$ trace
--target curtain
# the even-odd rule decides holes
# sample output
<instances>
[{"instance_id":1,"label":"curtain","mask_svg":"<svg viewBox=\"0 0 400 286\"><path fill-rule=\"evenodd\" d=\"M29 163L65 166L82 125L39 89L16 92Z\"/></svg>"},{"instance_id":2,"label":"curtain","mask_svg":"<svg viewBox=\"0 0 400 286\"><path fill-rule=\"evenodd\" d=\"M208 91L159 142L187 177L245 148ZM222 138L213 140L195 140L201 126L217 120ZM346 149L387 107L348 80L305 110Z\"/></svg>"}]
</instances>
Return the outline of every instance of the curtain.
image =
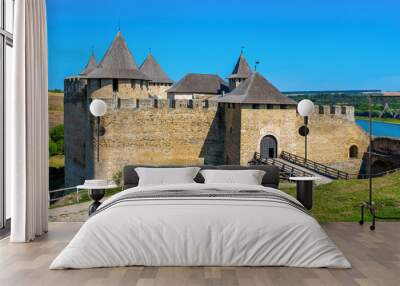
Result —
<instances>
[{"instance_id":1,"label":"curtain","mask_svg":"<svg viewBox=\"0 0 400 286\"><path fill-rule=\"evenodd\" d=\"M6 118L7 137L6 144L7 155L6 164L10 175L6 178L7 186L11 188L11 231L10 242L27 242L32 240L46 232L48 228L48 145L48 67L47 42L46 5L45 0L19 0L15 2L14 35L14 49L13 92L8 104L9 108Z\"/></svg>"}]
</instances>

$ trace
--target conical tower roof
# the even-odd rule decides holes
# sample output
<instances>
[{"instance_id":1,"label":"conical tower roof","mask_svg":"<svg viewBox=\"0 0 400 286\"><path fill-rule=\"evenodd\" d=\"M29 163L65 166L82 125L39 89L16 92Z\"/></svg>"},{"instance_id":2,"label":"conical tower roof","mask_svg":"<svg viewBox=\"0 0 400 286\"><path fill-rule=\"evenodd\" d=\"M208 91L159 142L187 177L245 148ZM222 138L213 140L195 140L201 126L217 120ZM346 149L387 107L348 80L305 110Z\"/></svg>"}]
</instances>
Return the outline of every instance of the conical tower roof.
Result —
<instances>
[{"instance_id":1,"label":"conical tower roof","mask_svg":"<svg viewBox=\"0 0 400 286\"><path fill-rule=\"evenodd\" d=\"M139 71L146 75L152 82L159 83L174 83L162 69L151 53L149 53L147 57L140 67Z\"/></svg>"},{"instance_id":2,"label":"conical tower roof","mask_svg":"<svg viewBox=\"0 0 400 286\"><path fill-rule=\"evenodd\" d=\"M232 103L255 104L276 104L293 105L297 105L297 102L291 99L283 94L258 72L254 72L241 84L234 90L218 100L220 102Z\"/></svg>"},{"instance_id":3,"label":"conical tower roof","mask_svg":"<svg viewBox=\"0 0 400 286\"><path fill-rule=\"evenodd\" d=\"M98 67L88 74L88 78L97 78L120 79L138 79L149 80L146 76L138 70L134 58L129 50L125 40L119 31L112 44L107 51L105 55L99 64Z\"/></svg>"},{"instance_id":4,"label":"conical tower roof","mask_svg":"<svg viewBox=\"0 0 400 286\"><path fill-rule=\"evenodd\" d=\"M241 52L236 64L229 78L247 78L251 75L251 71L250 67L247 62L243 54L243 52Z\"/></svg>"},{"instance_id":5,"label":"conical tower roof","mask_svg":"<svg viewBox=\"0 0 400 286\"><path fill-rule=\"evenodd\" d=\"M80 75L86 75L90 73L92 71L97 67L97 64L94 52L92 52L92 53L87 64L84 69L80 72Z\"/></svg>"}]
</instances>

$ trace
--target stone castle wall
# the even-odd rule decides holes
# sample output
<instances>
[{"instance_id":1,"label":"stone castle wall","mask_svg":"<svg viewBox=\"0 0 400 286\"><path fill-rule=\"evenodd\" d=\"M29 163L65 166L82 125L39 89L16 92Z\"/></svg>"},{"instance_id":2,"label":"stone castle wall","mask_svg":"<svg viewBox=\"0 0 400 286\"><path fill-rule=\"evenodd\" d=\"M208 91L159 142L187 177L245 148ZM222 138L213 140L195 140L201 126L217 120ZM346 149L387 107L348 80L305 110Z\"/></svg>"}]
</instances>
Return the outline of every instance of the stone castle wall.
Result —
<instances>
[{"instance_id":1,"label":"stone castle wall","mask_svg":"<svg viewBox=\"0 0 400 286\"><path fill-rule=\"evenodd\" d=\"M228 105L224 105L224 123L225 127L224 134L225 141L224 158L224 162L227 164L240 164L240 148L241 126L241 115L240 106L237 104L230 104L228 109Z\"/></svg>"},{"instance_id":2,"label":"stone castle wall","mask_svg":"<svg viewBox=\"0 0 400 286\"><path fill-rule=\"evenodd\" d=\"M171 89L172 84L158 83L149 83L148 90L149 96L158 98L159 99L167 99L167 91L170 87Z\"/></svg>"},{"instance_id":3,"label":"stone castle wall","mask_svg":"<svg viewBox=\"0 0 400 286\"><path fill-rule=\"evenodd\" d=\"M101 118L101 124L105 129L105 134L100 139L100 163L96 162L97 148L95 121L89 112L90 98L87 91L86 80L78 79L67 79L65 85L65 155L66 181L67 185L77 185L85 178L102 178L109 179L127 164L149 164L186 165L209 164L247 164L255 152L259 152L261 139L266 135L272 135L278 140L278 153L284 150L302 156L304 155L304 138L298 134L298 129L303 123L303 118L298 115L295 109L277 109L259 105L260 109L252 109L251 105L228 104L220 105L214 100L197 99L193 100L166 100L131 98L115 98L98 93L96 97L105 100L108 106L107 114ZM368 137L354 121L354 107L341 107L317 106L309 121L309 159L325 163L349 160L349 146L357 145L361 157L368 145Z\"/></svg>"},{"instance_id":4,"label":"stone castle wall","mask_svg":"<svg viewBox=\"0 0 400 286\"><path fill-rule=\"evenodd\" d=\"M65 186L75 186L83 182L83 179L92 177L93 160L87 156L92 156L92 152L88 152L91 148L89 142L91 142L89 107L87 100L87 81L79 78L69 78L65 80L64 99L64 137L65 169Z\"/></svg>"},{"instance_id":5,"label":"stone castle wall","mask_svg":"<svg viewBox=\"0 0 400 286\"><path fill-rule=\"evenodd\" d=\"M315 111L309 118L308 153L308 158L315 161L323 163L331 163L349 160L349 148L354 145L358 147L360 157L368 149L368 135L354 122L354 108L341 106L316 106ZM242 108L241 113L241 118L240 163L245 164L251 159L255 151L259 152L261 139L267 135L272 135L278 140L278 154L282 151L286 151L300 156L304 156L304 137L299 135L298 130L304 123L304 119L297 114L296 110L274 109L258 109Z\"/></svg>"},{"instance_id":6,"label":"stone castle wall","mask_svg":"<svg viewBox=\"0 0 400 286\"><path fill-rule=\"evenodd\" d=\"M139 80L130 80L118 79L118 92L113 92L113 79L88 79L88 98L103 98L101 99L109 98L113 98L113 96L125 99L128 98L139 98L144 99L149 98L148 84L147 81Z\"/></svg>"},{"instance_id":7,"label":"stone castle wall","mask_svg":"<svg viewBox=\"0 0 400 286\"><path fill-rule=\"evenodd\" d=\"M116 110L110 104L106 115L101 119L101 123L106 129L105 135L100 138L100 162L95 164L94 173L95 178L110 178L128 164L150 164L187 165L222 164L224 140L221 123L221 115L216 102L204 103L204 101L177 101L172 109L170 102L163 100L125 100L120 102L119 106ZM92 146L96 149L97 143L94 135ZM97 150L93 150L95 155Z\"/></svg>"}]
</instances>

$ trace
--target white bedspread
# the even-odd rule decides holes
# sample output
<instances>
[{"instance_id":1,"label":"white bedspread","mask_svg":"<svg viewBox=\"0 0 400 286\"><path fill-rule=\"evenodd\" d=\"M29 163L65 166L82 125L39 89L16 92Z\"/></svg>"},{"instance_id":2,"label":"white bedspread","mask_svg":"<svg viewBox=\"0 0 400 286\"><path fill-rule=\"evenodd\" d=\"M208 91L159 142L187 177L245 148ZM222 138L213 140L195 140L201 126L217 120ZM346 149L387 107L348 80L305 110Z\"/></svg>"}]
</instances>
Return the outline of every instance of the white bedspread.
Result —
<instances>
[{"instance_id":1,"label":"white bedspread","mask_svg":"<svg viewBox=\"0 0 400 286\"><path fill-rule=\"evenodd\" d=\"M350 264L314 218L289 205L258 199L228 198L167 198L126 201L113 205L88 219L68 245L51 264L49 269L105 267L136 265L155 266L281 266L349 268ZM201 190L207 188L214 188L232 190L265 190L285 195L295 201L292 197L274 189L250 185L187 184L131 188L117 194L104 202L100 207L104 207L113 200L127 193L153 190Z\"/></svg>"}]
</instances>

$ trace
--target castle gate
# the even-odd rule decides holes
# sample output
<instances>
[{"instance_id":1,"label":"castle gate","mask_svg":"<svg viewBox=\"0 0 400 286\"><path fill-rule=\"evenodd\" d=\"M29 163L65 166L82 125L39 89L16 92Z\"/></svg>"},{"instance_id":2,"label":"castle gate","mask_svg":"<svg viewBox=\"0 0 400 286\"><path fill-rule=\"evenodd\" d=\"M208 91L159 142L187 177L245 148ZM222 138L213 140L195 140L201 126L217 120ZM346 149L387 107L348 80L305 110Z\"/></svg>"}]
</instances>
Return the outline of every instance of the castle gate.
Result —
<instances>
[{"instance_id":1,"label":"castle gate","mask_svg":"<svg viewBox=\"0 0 400 286\"><path fill-rule=\"evenodd\" d=\"M264 158L275 158L277 157L277 153L278 147L277 141L275 137L271 135L266 135L268 136L263 137L260 144L260 153L263 159Z\"/></svg>"}]
</instances>

